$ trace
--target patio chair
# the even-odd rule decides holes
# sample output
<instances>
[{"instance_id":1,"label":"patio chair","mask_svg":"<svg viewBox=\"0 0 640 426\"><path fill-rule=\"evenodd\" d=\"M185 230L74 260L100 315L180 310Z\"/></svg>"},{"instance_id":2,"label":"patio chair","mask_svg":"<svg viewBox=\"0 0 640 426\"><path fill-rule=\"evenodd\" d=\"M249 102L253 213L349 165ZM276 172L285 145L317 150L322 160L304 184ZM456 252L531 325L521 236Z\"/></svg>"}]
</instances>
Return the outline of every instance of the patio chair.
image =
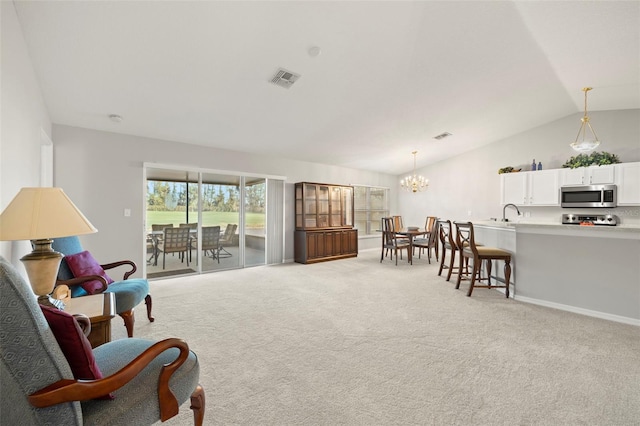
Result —
<instances>
[{"instance_id":1,"label":"patio chair","mask_svg":"<svg viewBox=\"0 0 640 426\"><path fill-rule=\"evenodd\" d=\"M219 256L224 258L233 256L223 247L234 245L234 241L235 235L238 225L236 224L228 224L225 229L224 235L220 239L220 243Z\"/></svg>"},{"instance_id":2,"label":"patio chair","mask_svg":"<svg viewBox=\"0 0 640 426\"><path fill-rule=\"evenodd\" d=\"M187 266L189 266L189 260L188 251L190 248L190 227L180 227L176 228L164 228L163 240L158 242L158 253L163 252L163 269L165 269L166 263L166 253L178 253L182 262L186 259Z\"/></svg>"},{"instance_id":3,"label":"patio chair","mask_svg":"<svg viewBox=\"0 0 640 426\"><path fill-rule=\"evenodd\" d=\"M217 259L218 263L220 263L219 253L220 249L220 226L208 226L206 227L202 227L202 246L203 254L205 257L209 256L213 259Z\"/></svg>"}]
</instances>

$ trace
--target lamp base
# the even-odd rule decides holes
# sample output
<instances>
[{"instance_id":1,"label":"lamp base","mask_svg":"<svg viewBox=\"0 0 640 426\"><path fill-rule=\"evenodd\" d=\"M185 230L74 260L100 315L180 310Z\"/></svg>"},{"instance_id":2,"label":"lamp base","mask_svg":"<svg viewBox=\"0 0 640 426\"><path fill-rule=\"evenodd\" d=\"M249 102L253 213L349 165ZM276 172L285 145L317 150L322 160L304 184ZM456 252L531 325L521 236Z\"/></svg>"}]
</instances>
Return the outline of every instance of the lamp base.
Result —
<instances>
[{"instance_id":1,"label":"lamp base","mask_svg":"<svg viewBox=\"0 0 640 426\"><path fill-rule=\"evenodd\" d=\"M62 311L64 310L65 306L64 302L62 300L56 299L52 297L49 295L42 295L38 297L38 303L45 306L54 307Z\"/></svg>"},{"instance_id":2,"label":"lamp base","mask_svg":"<svg viewBox=\"0 0 640 426\"><path fill-rule=\"evenodd\" d=\"M58 301L49 296L54 289L60 263L63 257L61 253L54 251L51 246L53 241L50 239L40 239L31 241L35 249L32 252L20 258L23 263L33 291L38 297L38 302L44 305L53 306L59 309L64 309L64 304L60 305Z\"/></svg>"}]
</instances>

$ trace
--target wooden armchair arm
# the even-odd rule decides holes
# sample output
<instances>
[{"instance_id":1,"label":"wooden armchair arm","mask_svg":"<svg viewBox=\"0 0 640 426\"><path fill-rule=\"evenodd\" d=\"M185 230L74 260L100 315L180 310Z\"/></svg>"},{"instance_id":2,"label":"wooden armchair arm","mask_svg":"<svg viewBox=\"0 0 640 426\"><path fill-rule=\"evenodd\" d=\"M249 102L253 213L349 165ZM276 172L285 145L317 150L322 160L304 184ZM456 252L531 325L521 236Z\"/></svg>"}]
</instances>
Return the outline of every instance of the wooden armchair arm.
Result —
<instances>
[{"instance_id":1,"label":"wooden armchair arm","mask_svg":"<svg viewBox=\"0 0 640 426\"><path fill-rule=\"evenodd\" d=\"M78 285L88 281L96 280L101 282L102 288L94 294L102 293L108 288L108 284L106 279L101 276L95 275L87 275L89 276L78 277L67 280L56 280L56 286L61 285L66 285L70 287L74 285Z\"/></svg>"},{"instance_id":2,"label":"wooden armchair arm","mask_svg":"<svg viewBox=\"0 0 640 426\"><path fill-rule=\"evenodd\" d=\"M105 270L110 269L120 266L124 265L128 265L131 266L131 270L128 271L124 273L123 281L124 280L128 279L129 276L136 272L137 268L135 262L128 260L121 260L123 261L119 261L106 264L100 266Z\"/></svg>"},{"instance_id":3,"label":"wooden armchair arm","mask_svg":"<svg viewBox=\"0 0 640 426\"><path fill-rule=\"evenodd\" d=\"M177 414L179 410L177 399L169 387L169 380L172 375L187 359L189 352L189 347L183 339L170 338L157 342L116 373L105 378L97 380L78 380L64 379L50 385L30 395L27 400L35 407L44 408L60 403L93 399L114 391L125 385L144 369L153 359L166 350L174 347L180 349L180 354L173 362L163 365L158 379L158 395L161 418L163 422Z\"/></svg>"}]
</instances>

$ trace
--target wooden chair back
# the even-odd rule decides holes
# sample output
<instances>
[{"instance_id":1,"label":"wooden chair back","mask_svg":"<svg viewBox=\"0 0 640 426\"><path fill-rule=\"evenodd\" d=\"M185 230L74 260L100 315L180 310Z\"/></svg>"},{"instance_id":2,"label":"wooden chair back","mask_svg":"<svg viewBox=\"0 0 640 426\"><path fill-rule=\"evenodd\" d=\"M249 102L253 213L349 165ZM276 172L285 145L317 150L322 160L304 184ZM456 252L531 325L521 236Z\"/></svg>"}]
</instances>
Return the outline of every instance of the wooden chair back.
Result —
<instances>
[{"instance_id":1,"label":"wooden chair back","mask_svg":"<svg viewBox=\"0 0 640 426\"><path fill-rule=\"evenodd\" d=\"M395 228L395 221L394 217L384 217L380 219L382 223L383 240L383 244L385 247L390 246L394 246L396 238Z\"/></svg>"},{"instance_id":2,"label":"wooden chair back","mask_svg":"<svg viewBox=\"0 0 640 426\"><path fill-rule=\"evenodd\" d=\"M437 217L433 216L427 216L425 224L425 231L430 233L437 220Z\"/></svg>"},{"instance_id":3,"label":"wooden chair back","mask_svg":"<svg viewBox=\"0 0 640 426\"><path fill-rule=\"evenodd\" d=\"M394 227L394 228L396 231L400 230L404 228L402 217L403 216L392 216Z\"/></svg>"},{"instance_id":4,"label":"wooden chair back","mask_svg":"<svg viewBox=\"0 0 640 426\"><path fill-rule=\"evenodd\" d=\"M473 224L470 222L455 222L456 228L456 237L455 244L461 251L466 250L470 250L473 254L474 258L478 256L478 252L477 247L475 242L475 238Z\"/></svg>"}]
</instances>

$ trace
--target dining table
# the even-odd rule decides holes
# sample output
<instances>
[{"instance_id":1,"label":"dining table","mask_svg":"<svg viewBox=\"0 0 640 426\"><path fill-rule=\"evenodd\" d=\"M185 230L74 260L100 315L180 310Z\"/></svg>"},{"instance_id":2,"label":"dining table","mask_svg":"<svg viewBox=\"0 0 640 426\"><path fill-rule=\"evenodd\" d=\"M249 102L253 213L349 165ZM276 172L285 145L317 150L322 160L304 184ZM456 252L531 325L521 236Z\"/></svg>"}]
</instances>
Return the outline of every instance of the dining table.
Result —
<instances>
[{"instance_id":1,"label":"dining table","mask_svg":"<svg viewBox=\"0 0 640 426\"><path fill-rule=\"evenodd\" d=\"M396 229L395 232L396 235L400 235L408 238L409 242L409 256L412 256L413 250L413 241L415 237L427 234L429 232L425 229L422 230L418 227L403 227L405 228ZM382 232L380 229L377 231Z\"/></svg>"},{"instance_id":2,"label":"dining table","mask_svg":"<svg viewBox=\"0 0 640 426\"><path fill-rule=\"evenodd\" d=\"M413 249L413 239L417 236L425 235L429 232L428 231L423 229L423 230L417 227L406 227L395 231L396 234L408 237L411 250Z\"/></svg>"}]
</instances>

